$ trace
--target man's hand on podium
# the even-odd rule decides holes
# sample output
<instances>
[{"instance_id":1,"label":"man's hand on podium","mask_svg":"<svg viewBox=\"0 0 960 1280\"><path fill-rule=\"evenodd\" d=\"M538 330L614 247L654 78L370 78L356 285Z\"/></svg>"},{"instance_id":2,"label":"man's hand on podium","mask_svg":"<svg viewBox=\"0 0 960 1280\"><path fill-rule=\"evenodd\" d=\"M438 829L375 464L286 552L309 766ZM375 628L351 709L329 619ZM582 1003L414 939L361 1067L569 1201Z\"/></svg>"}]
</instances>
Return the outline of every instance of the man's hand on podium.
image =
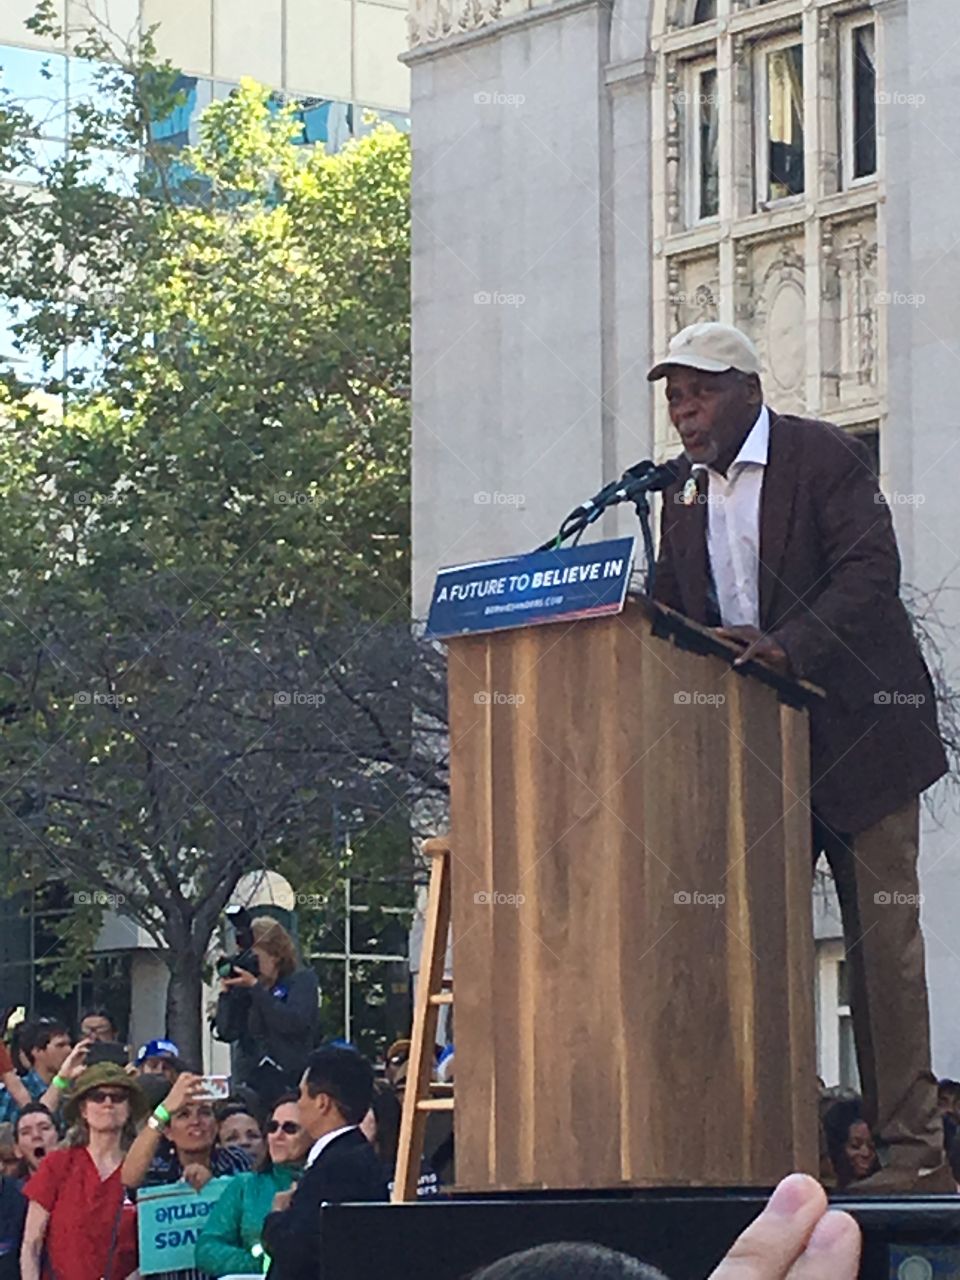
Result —
<instances>
[{"instance_id":1,"label":"man's hand on podium","mask_svg":"<svg viewBox=\"0 0 960 1280\"><path fill-rule=\"evenodd\" d=\"M758 659L782 676L792 675L789 657L780 644L769 635L765 635L757 628L747 624L727 627L716 628L716 634L722 638L746 645L746 649L734 660L734 666L739 666L751 659Z\"/></svg>"},{"instance_id":2,"label":"man's hand on podium","mask_svg":"<svg viewBox=\"0 0 960 1280\"><path fill-rule=\"evenodd\" d=\"M709 1280L856 1280L861 1250L861 1233L856 1221L847 1213L828 1209L827 1197L819 1183L807 1175L793 1174L780 1182L763 1211L740 1236Z\"/></svg>"}]
</instances>

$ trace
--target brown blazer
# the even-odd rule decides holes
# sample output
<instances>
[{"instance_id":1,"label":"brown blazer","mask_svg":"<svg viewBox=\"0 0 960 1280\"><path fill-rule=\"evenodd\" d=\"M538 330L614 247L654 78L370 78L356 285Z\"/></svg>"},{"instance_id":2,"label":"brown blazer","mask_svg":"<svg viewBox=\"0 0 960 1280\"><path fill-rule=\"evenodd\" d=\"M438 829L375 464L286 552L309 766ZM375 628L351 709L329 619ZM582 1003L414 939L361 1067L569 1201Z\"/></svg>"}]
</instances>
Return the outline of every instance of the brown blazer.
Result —
<instances>
[{"instance_id":1,"label":"brown blazer","mask_svg":"<svg viewBox=\"0 0 960 1280\"><path fill-rule=\"evenodd\" d=\"M814 812L837 832L859 833L906 803L947 771L931 681L899 594L900 561L888 505L883 501L864 446L849 434L824 422L770 412L769 453L761 495L759 588L760 626L787 651L795 674L822 685L828 697L811 712L811 801ZM690 473L690 462L681 457L678 480L665 491L654 597L697 621L706 622L707 598L706 504L683 505L679 498Z\"/></svg>"}]
</instances>

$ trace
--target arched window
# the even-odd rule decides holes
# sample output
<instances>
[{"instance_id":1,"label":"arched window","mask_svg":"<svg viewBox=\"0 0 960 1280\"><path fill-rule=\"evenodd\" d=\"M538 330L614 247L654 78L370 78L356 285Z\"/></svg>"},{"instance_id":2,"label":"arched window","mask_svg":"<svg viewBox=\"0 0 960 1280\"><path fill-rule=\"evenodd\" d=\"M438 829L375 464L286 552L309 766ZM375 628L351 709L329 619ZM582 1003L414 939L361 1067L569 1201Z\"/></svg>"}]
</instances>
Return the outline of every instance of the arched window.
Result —
<instances>
[{"instance_id":1,"label":"arched window","mask_svg":"<svg viewBox=\"0 0 960 1280\"><path fill-rule=\"evenodd\" d=\"M782 412L801 412L837 421L875 444L884 392L877 354L878 249L877 240L876 103L879 89L875 43L876 15L869 0L837 8L747 0L680 0L660 5L656 103L662 114L655 130L655 164L662 178L654 183L655 293L654 325L657 351L684 325L712 318L735 324L753 336L763 359L765 392L770 404ZM671 435L663 404L657 401L657 445L666 452ZM719 28L707 34L701 24L720 18ZM810 138L818 138L817 156L810 155Z\"/></svg>"}]
</instances>

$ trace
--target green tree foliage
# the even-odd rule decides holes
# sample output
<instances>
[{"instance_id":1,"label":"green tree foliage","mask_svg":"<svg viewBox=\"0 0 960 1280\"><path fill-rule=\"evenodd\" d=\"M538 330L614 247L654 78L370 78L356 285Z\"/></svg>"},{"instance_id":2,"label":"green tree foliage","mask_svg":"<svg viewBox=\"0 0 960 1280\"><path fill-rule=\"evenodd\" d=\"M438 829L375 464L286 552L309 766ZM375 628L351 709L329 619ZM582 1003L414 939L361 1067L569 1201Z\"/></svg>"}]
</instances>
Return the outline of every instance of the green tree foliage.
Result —
<instances>
[{"instance_id":1,"label":"green tree foliage","mask_svg":"<svg viewBox=\"0 0 960 1280\"><path fill-rule=\"evenodd\" d=\"M179 106L176 69L157 60L151 33L127 49L94 24L79 52L87 61L89 92L71 107L70 142L63 157L38 167L28 145L38 127L21 103L0 101L0 297L15 318L17 352L44 367L28 386L17 364L0 371L0 706L6 724L0 770L0 830L7 855L65 876L81 893L122 896L121 910L153 937L170 967L169 1031L193 1049L199 1044L199 972L218 915L244 870L327 855L331 795L358 806L371 822L395 823L446 783L429 733L442 734L442 682L430 663L418 664L408 635L409 525L409 146L405 136L383 125L333 155L293 144L298 122L253 81L205 110L196 147L173 152L155 126ZM415 709L427 730L427 750L409 731ZM49 33L53 18L43 5L31 25Z\"/></svg>"}]
</instances>

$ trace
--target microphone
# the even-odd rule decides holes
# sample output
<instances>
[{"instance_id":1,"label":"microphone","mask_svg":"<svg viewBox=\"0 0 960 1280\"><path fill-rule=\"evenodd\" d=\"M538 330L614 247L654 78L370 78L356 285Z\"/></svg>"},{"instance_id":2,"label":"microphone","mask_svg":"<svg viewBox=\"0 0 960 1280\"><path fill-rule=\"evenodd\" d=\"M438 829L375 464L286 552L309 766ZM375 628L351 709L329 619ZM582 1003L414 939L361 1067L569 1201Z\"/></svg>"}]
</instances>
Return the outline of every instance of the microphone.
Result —
<instances>
[{"instance_id":1,"label":"microphone","mask_svg":"<svg viewBox=\"0 0 960 1280\"><path fill-rule=\"evenodd\" d=\"M618 480L608 483L590 499L576 507L567 518L567 523L581 516L589 517L592 522L607 507L632 498L634 494L664 490L678 475L678 463L671 461L659 466L647 458L628 468Z\"/></svg>"},{"instance_id":2,"label":"microphone","mask_svg":"<svg viewBox=\"0 0 960 1280\"><path fill-rule=\"evenodd\" d=\"M625 473L619 480L608 482L598 493L575 508L570 513L566 520L569 521L581 516L588 516L592 513L602 511L610 502L626 478L628 473Z\"/></svg>"},{"instance_id":3,"label":"microphone","mask_svg":"<svg viewBox=\"0 0 960 1280\"><path fill-rule=\"evenodd\" d=\"M607 484L591 498L577 507L566 517L557 536L538 547L537 551L552 550L575 534L578 540L584 530L598 519L608 507L627 501L637 501L639 516L641 506L649 512L644 494L664 490L677 478L679 471L679 460L672 460L660 465L654 464L651 459L645 459L626 469L620 478Z\"/></svg>"},{"instance_id":4,"label":"microphone","mask_svg":"<svg viewBox=\"0 0 960 1280\"><path fill-rule=\"evenodd\" d=\"M615 501L631 500L636 496L645 492L658 492L668 487L679 475L679 461L671 460L658 466L648 459L642 461L627 469L620 481L614 495Z\"/></svg>"}]
</instances>

